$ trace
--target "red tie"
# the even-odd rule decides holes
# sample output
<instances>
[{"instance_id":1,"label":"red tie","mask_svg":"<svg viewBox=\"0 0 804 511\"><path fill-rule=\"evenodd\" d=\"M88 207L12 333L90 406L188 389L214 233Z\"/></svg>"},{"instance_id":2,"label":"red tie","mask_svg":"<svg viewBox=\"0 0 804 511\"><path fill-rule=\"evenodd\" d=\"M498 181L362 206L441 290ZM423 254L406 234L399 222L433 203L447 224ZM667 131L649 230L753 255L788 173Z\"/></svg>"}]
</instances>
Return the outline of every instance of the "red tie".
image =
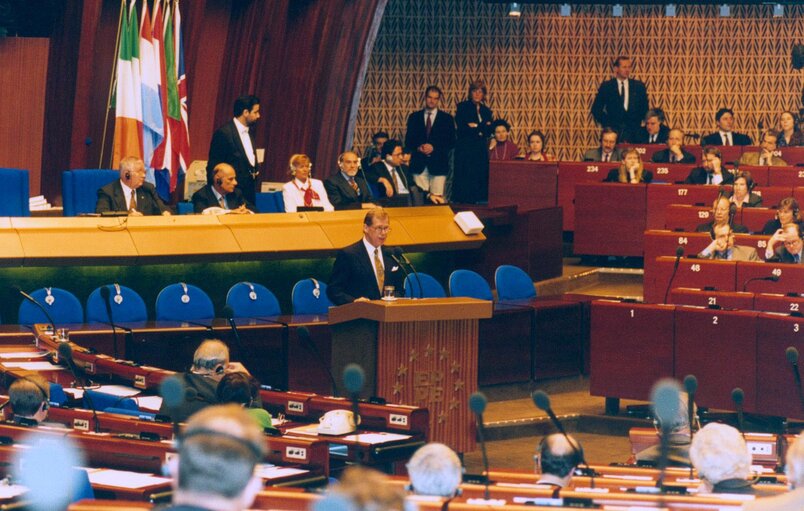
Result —
<instances>
[{"instance_id":1,"label":"red tie","mask_svg":"<svg viewBox=\"0 0 804 511\"><path fill-rule=\"evenodd\" d=\"M426 135L428 140L430 135L432 127L431 114L432 113L428 111L426 114Z\"/></svg>"}]
</instances>

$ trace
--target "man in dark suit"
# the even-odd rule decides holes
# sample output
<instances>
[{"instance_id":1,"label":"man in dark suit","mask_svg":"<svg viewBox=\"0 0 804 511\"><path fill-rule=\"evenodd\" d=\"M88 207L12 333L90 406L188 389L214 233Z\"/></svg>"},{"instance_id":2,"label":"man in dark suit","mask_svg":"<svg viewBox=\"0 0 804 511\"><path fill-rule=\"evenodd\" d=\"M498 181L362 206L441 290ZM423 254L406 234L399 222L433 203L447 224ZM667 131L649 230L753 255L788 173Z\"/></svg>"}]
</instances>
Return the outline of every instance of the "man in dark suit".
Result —
<instances>
[{"instance_id":1,"label":"man in dark suit","mask_svg":"<svg viewBox=\"0 0 804 511\"><path fill-rule=\"evenodd\" d=\"M599 147L590 149L584 152L582 159L584 161L592 161L615 162L621 161L622 155L620 150L616 148L618 137L616 132L610 128L604 128L602 132Z\"/></svg>"},{"instance_id":2,"label":"man in dark suit","mask_svg":"<svg viewBox=\"0 0 804 511\"><path fill-rule=\"evenodd\" d=\"M657 163L678 163L691 164L695 163L695 156L682 148L684 137L683 131L676 129L672 129L669 133L667 141L667 148L656 152L652 157L652 162Z\"/></svg>"},{"instance_id":3,"label":"man in dark suit","mask_svg":"<svg viewBox=\"0 0 804 511\"><path fill-rule=\"evenodd\" d=\"M337 254L327 292L329 298L334 304L339 305L354 302L380 299L383 295L383 288L393 285L395 294L401 294L404 280L402 269L397 265L391 256L391 251L384 246L390 227L390 217L384 209L377 207L368 211L364 218L363 231L364 236L360 241L343 249Z\"/></svg>"},{"instance_id":4,"label":"man in dark suit","mask_svg":"<svg viewBox=\"0 0 804 511\"><path fill-rule=\"evenodd\" d=\"M144 163L141 159L134 157L124 157L120 163L120 180L108 184L101 188L97 192L96 213L113 212L126 212L131 216L156 215L171 215L169 211L157 194L153 184L145 182L145 168Z\"/></svg>"},{"instance_id":5,"label":"man in dark suit","mask_svg":"<svg viewBox=\"0 0 804 511\"><path fill-rule=\"evenodd\" d=\"M633 143L642 144L666 144L670 129L665 124L665 116L662 109L656 108L648 111L645 116L644 125L638 132Z\"/></svg>"},{"instance_id":6,"label":"man in dark suit","mask_svg":"<svg viewBox=\"0 0 804 511\"><path fill-rule=\"evenodd\" d=\"M256 212L256 207L245 199L241 190L236 187L237 183L235 168L226 163L219 163L213 170L213 181L193 194L192 199L195 213L202 213L208 208L220 208L234 214L250 214Z\"/></svg>"},{"instance_id":7,"label":"man in dark suit","mask_svg":"<svg viewBox=\"0 0 804 511\"><path fill-rule=\"evenodd\" d=\"M734 122L734 112L729 108L721 108L716 112L715 117L718 127L718 131L710 134L702 138L701 143L702 146L714 145L719 146L733 146L731 145L744 146L751 145L752 141L750 137L744 134L732 131Z\"/></svg>"},{"instance_id":8,"label":"man in dark suit","mask_svg":"<svg viewBox=\"0 0 804 511\"><path fill-rule=\"evenodd\" d=\"M213 169L220 163L228 163L235 169L238 186L247 200L252 203L256 203L256 178L258 174L257 165L258 165L253 128L261 116L259 98L252 95L238 97L234 104L233 111L234 118L216 130L212 138L210 145L207 168L207 181L212 182Z\"/></svg>"},{"instance_id":9,"label":"man in dark suit","mask_svg":"<svg viewBox=\"0 0 804 511\"><path fill-rule=\"evenodd\" d=\"M454 118L450 114L438 109L443 92L437 86L431 85L425 90L425 108L412 113L408 116L405 140L405 149L411 153L410 171L417 185L427 196L430 201L435 204L445 204L444 192L446 177L449 172L449 153L454 148L456 134Z\"/></svg>"},{"instance_id":10,"label":"man in dark suit","mask_svg":"<svg viewBox=\"0 0 804 511\"><path fill-rule=\"evenodd\" d=\"M382 161L374 164L367 170L366 175L369 183L378 186L380 195L379 201L385 205L408 206L413 205L417 206L422 204L421 192L411 179L402 163L403 146L399 140L391 139L384 143L381 152Z\"/></svg>"},{"instance_id":11,"label":"man in dark suit","mask_svg":"<svg viewBox=\"0 0 804 511\"><path fill-rule=\"evenodd\" d=\"M795 264L800 264L804 263L804 240L802 240L801 226L797 223L793 222L778 230L773 234L767 244L766 253L766 260L773 262L777 262Z\"/></svg>"},{"instance_id":12,"label":"man in dark suit","mask_svg":"<svg viewBox=\"0 0 804 511\"><path fill-rule=\"evenodd\" d=\"M723 225L730 225L732 233L748 234L749 230L745 225L734 223L733 218L736 207L733 206L726 195L719 195L713 204L712 215L713 219L709 222L700 224L695 229L696 232L709 232L712 239L716 238L715 227Z\"/></svg>"},{"instance_id":13,"label":"man in dark suit","mask_svg":"<svg viewBox=\"0 0 804 511\"><path fill-rule=\"evenodd\" d=\"M602 127L610 127L617 131L621 142L634 142L640 129L642 121L648 109L648 99L646 87L643 82L629 78L631 67L631 58L624 56L618 56L613 64L614 78L603 82L599 88L591 109L592 114L596 122Z\"/></svg>"},{"instance_id":14,"label":"man in dark suit","mask_svg":"<svg viewBox=\"0 0 804 511\"><path fill-rule=\"evenodd\" d=\"M372 194L364 177L359 174L359 157L355 152L347 151L338 156L339 171L327 178L323 183L329 199L335 210L354 209L360 209L364 207L373 207L372 200Z\"/></svg>"},{"instance_id":15,"label":"man in dark suit","mask_svg":"<svg viewBox=\"0 0 804 511\"><path fill-rule=\"evenodd\" d=\"M683 183L690 184L712 184L721 185L732 184L734 177L732 173L722 165L722 156L721 151L716 147L710 146L703 149L702 166L693 168Z\"/></svg>"}]
</instances>

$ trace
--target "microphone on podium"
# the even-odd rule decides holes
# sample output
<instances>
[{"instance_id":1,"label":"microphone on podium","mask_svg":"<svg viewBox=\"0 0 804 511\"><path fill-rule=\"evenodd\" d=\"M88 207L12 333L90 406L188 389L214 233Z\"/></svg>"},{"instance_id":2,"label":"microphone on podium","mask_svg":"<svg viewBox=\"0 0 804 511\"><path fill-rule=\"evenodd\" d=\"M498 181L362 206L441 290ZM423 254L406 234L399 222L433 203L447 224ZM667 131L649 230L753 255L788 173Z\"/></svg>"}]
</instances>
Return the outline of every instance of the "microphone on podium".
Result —
<instances>
[{"instance_id":1,"label":"microphone on podium","mask_svg":"<svg viewBox=\"0 0 804 511\"><path fill-rule=\"evenodd\" d=\"M164 406L171 412L171 421L173 425L173 430L174 438L178 438L179 430L178 422L176 412L183 404L187 398L187 390L181 380L176 376L172 376L163 380L160 385L159 392L163 399Z\"/></svg>"},{"instance_id":2,"label":"microphone on podium","mask_svg":"<svg viewBox=\"0 0 804 511\"><path fill-rule=\"evenodd\" d=\"M82 377L83 371L78 368L73 357L73 352L72 347L69 342L60 342L57 349L58 351L59 360L62 360L66 363L76 382L82 390L87 403L89 405L93 415L94 429L94 433L100 433L100 425L96 408L90 393L87 388L86 383Z\"/></svg>"},{"instance_id":3,"label":"microphone on podium","mask_svg":"<svg viewBox=\"0 0 804 511\"><path fill-rule=\"evenodd\" d=\"M56 329L55 322L52 317L49 313L46 307L45 307L38 301L29 294L24 291L17 285L12 285L11 289L21 295L23 298L32 303L41 310L49 322L53 333L56 334Z\"/></svg>"},{"instance_id":4,"label":"microphone on podium","mask_svg":"<svg viewBox=\"0 0 804 511\"><path fill-rule=\"evenodd\" d=\"M477 426L478 435L481 445L483 463L485 475L485 489L484 496L485 500L489 500L489 480L490 480L488 459L484 433L483 414L487 405L487 397L481 392L474 392L469 399L469 406L471 411L475 414Z\"/></svg>"},{"instance_id":5,"label":"microphone on podium","mask_svg":"<svg viewBox=\"0 0 804 511\"><path fill-rule=\"evenodd\" d=\"M363 389L365 381L365 373L363 369L359 364L351 363L344 368L343 375L344 386L351 399L354 424L356 431L360 422L359 417L359 397L360 393ZM357 464L361 463L358 459Z\"/></svg>"},{"instance_id":6,"label":"microphone on podium","mask_svg":"<svg viewBox=\"0 0 804 511\"><path fill-rule=\"evenodd\" d=\"M669 281L666 290L663 303L667 303L667 299L674 279L678 269L681 257L684 255L684 247L679 245L676 249L676 257L674 263L673 270Z\"/></svg>"},{"instance_id":7,"label":"microphone on podium","mask_svg":"<svg viewBox=\"0 0 804 511\"><path fill-rule=\"evenodd\" d=\"M744 396L744 392L741 388L737 387L732 390L731 397L735 405L737 416L737 421L738 429L744 437L744 412L743 408L745 395Z\"/></svg>"}]
</instances>

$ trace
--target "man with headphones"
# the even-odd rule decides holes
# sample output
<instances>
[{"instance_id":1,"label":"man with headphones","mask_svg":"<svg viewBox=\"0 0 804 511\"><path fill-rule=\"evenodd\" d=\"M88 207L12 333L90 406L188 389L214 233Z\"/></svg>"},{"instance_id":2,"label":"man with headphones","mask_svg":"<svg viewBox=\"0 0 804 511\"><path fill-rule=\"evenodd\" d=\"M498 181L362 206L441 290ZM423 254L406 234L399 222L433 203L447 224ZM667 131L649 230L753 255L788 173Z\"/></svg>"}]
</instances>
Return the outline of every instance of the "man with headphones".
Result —
<instances>
[{"instance_id":1,"label":"man with headphones","mask_svg":"<svg viewBox=\"0 0 804 511\"><path fill-rule=\"evenodd\" d=\"M242 192L237 186L236 170L229 163L220 163L213 168L212 181L193 194L192 199L195 213L203 213L209 208L219 208L230 214L253 214L256 210L255 206L245 198Z\"/></svg>"},{"instance_id":2,"label":"man with headphones","mask_svg":"<svg viewBox=\"0 0 804 511\"><path fill-rule=\"evenodd\" d=\"M562 434L556 433L544 437L538 446L538 453L534 457L536 462L538 479L536 484L551 486L558 490L569 485L575 469L583 460L583 449L579 442L571 436L566 437Z\"/></svg>"},{"instance_id":3,"label":"man with headphones","mask_svg":"<svg viewBox=\"0 0 804 511\"><path fill-rule=\"evenodd\" d=\"M788 164L781 158L773 154L777 149L778 134L772 130L768 130L762 133L760 148L761 152L746 152L742 154L739 160L739 165L766 166L785 166Z\"/></svg>"},{"instance_id":4,"label":"man with headphones","mask_svg":"<svg viewBox=\"0 0 804 511\"><path fill-rule=\"evenodd\" d=\"M698 258L707 259L761 262L756 250L754 247L735 245L734 240L734 234L730 224L726 223L722 224L713 224L712 229L714 234L714 238L709 245L698 254Z\"/></svg>"},{"instance_id":5,"label":"man with headphones","mask_svg":"<svg viewBox=\"0 0 804 511\"><path fill-rule=\"evenodd\" d=\"M172 214L159 197L153 184L145 182L145 166L143 161L136 157L125 157L120 162L120 179L104 186L97 191L96 213L115 212L126 213L130 216L168 215Z\"/></svg>"},{"instance_id":6,"label":"man with headphones","mask_svg":"<svg viewBox=\"0 0 804 511\"><path fill-rule=\"evenodd\" d=\"M63 428L63 424L53 423L45 423L48 414L50 394L49 384L43 377L37 374L33 374L16 380L9 386L9 403L13 412L13 420L16 424L28 426L48 425Z\"/></svg>"},{"instance_id":7,"label":"man with headphones","mask_svg":"<svg viewBox=\"0 0 804 511\"><path fill-rule=\"evenodd\" d=\"M328 177L323 183L330 202L336 210L369 208L374 207L372 194L368 186L364 172L360 168L359 158L356 152L347 151L338 156L338 163L339 171Z\"/></svg>"}]
</instances>

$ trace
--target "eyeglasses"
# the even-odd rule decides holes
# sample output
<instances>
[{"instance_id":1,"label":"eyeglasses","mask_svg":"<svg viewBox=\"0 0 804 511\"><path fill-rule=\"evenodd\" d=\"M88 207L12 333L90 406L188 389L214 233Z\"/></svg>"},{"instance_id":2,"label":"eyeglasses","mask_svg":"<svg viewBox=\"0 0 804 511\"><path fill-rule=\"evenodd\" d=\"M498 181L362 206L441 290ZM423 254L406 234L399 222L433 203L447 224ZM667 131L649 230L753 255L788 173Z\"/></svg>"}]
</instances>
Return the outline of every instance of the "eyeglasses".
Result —
<instances>
[{"instance_id":1,"label":"eyeglasses","mask_svg":"<svg viewBox=\"0 0 804 511\"><path fill-rule=\"evenodd\" d=\"M371 228L376 231L382 233L387 233L391 231L391 227L387 226L372 226Z\"/></svg>"}]
</instances>

